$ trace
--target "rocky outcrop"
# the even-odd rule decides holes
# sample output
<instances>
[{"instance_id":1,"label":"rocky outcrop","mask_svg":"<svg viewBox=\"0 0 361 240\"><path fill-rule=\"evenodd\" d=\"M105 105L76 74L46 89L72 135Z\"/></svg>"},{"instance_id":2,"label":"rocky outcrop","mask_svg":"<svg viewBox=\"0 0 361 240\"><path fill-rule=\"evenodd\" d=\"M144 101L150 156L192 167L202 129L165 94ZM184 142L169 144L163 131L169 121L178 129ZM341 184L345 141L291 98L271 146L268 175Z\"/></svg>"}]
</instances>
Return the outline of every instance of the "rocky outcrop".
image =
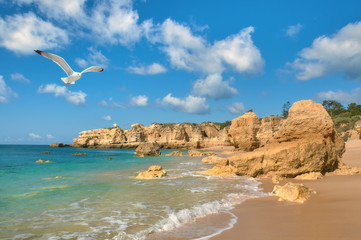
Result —
<instances>
[{"instance_id":1,"label":"rocky outcrop","mask_svg":"<svg viewBox=\"0 0 361 240\"><path fill-rule=\"evenodd\" d=\"M144 142L140 144L135 150L138 155L142 157L147 156L159 156L161 155L160 148L159 144L155 142Z\"/></svg>"},{"instance_id":2,"label":"rocky outcrop","mask_svg":"<svg viewBox=\"0 0 361 240\"><path fill-rule=\"evenodd\" d=\"M306 201L311 195L316 193L314 190L302 184L288 183L287 182L284 186L276 185L273 190L272 193L275 197L276 196L280 197L278 201L282 201L284 200L293 202L302 203Z\"/></svg>"},{"instance_id":3,"label":"rocky outcrop","mask_svg":"<svg viewBox=\"0 0 361 240\"><path fill-rule=\"evenodd\" d=\"M136 178L139 179L147 179L160 178L166 176L166 170L164 170L161 166L157 165L152 165L154 166L150 166L147 171L141 172L138 174Z\"/></svg>"},{"instance_id":4,"label":"rocky outcrop","mask_svg":"<svg viewBox=\"0 0 361 240\"><path fill-rule=\"evenodd\" d=\"M276 115L273 116L269 116L262 118L260 127L257 133L257 138L260 142L260 146L264 146L270 142L274 135L284 123L287 120Z\"/></svg>"},{"instance_id":5,"label":"rocky outcrop","mask_svg":"<svg viewBox=\"0 0 361 240\"><path fill-rule=\"evenodd\" d=\"M307 173L300 175L299 175L294 179L301 180L315 180L323 178L323 177L322 173L318 172L309 172L311 173Z\"/></svg>"},{"instance_id":6,"label":"rocky outcrop","mask_svg":"<svg viewBox=\"0 0 361 240\"><path fill-rule=\"evenodd\" d=\"M361 120L360 120L356 122L353 128L353 129L350 130L349 136L348 140L357 140L361 139Z\"/></svg>"},{"instance_id":7,"label":"rocky outcrop","mask_svg":"<svg viewBox=\"0 0 361 240\"><path fill-rule=\"evenodd\" d=\"M50 144L50 147L64 147L64 144L60 142L56 143L54 143Z\"/></svg>"},{"instance_id":8,"label":"rocky outcrop","mask_svg":"<svg viewBox=\"0 0 361 240\"><path fill-rule=\"evenodd\" d=\"M192 157L207 156L215 155L215 153L213 152L202 152L193 150L189 150L188 153L188 155Z\"/></svg>"},{"instance_id":9,"label":"rocky outcrop","mask_svg":"<svg viewBox=\"0 0 361 240\"><path fill-rule=\"evenodd\" d=\"M228 127L221 128L221 124L209 123L194 124L188 123L177 123L159 124L155 123L148 126L144 126L141 124L133 124L131 129L122 129L118 127L98 129L80 132L79 137L73 140L73 146L77 147L92 148L136 148L140 143L147 142L157 142L161 148L186 149L191 149L216 146L225 146L230 145L228 138Z\"/></svg>"},{"instance_id":10,"label":"rocky outcrop","mask_svg":"<svg viewBox=\"0 0 361 240\"><path fill-rule=\"evenodd\" d=\"M165 155L166 156L183 156L183 153L180 151L174 151L170 153Z\"/></svg>"},{"instance_id":11,"label":"rocky outcrop","mask_svg":"<svg viewBox=\"0 0 361 240\"><path fill-rule=\"evenodd\" d=\"M252 151L260 146L260 142L257 137L257 133L260 127L259 119L254 112L250 111L237 118L233 119L229 131L229 135L231 144L235 146L237 149L245 151Z\"/></svg>"},{"instance_id":12,"label":"rocky outcrop","mask_svg":"<svg viewBox=\"0 0 361 240\"><path fill-rule=\"evenodd\" d=\"M346 148L343 141L337 134L332 119L322 105L309 100L304 100L295 103L289 110L289 117L274 135L268 144L251 152L245 152L226 158L226 161L218 161L214 164L214 168L203 172L205 174L213 174L216 172L232 172L237 175L245 175L255 177L261 175L267 175L271 174L286 177L294 177L305 173L314 172L330 172L342 166L341 157Z\"/></svg>"}]
</instances>

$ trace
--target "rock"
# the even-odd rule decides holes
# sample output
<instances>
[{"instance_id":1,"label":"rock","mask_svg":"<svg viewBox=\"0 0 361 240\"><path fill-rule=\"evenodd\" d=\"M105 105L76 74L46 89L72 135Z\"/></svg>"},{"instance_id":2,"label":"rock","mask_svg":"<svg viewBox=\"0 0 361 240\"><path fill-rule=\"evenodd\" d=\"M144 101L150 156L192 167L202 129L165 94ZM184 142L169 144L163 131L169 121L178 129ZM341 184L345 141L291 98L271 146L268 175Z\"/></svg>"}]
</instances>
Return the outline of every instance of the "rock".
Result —
<instances>
[{"instance_id":1,"label":"rock","mask_svg":"<svg viewBox=\"0 0 361 240\"><path fill-rule=\"evenodd\" d=\"M43 154L50 154L50 152L48 151L44 151Z\"/></svg>"},{"instance_id":2,"label":"rock","mask_svg":"<svg viewBox=\"0 0 361 240\"><path fill-rule=\"evenodd\" d=\"M323 178L323 177L322 173L318 172L310 172L312 173L307 173L300 175L296 176L295 179L300 180L315 180Z\"/></svg>"},{"instance_id":3,"label":"rock","mask_svg":"<svg viewBox=\"0 0 361 240\"><path fill-rule=\"evenodd\" d=\"M274 175L271 179L274 184L279 184L280 182L280 181L284 180L284 178L278 175Z\"/></svg>"},{"instance_id":4,"label":"rock","mask_svg":"<svg viewBox=\"0 0 361 240\"><path fill-rule=\"evenodd\" d=\"M152 143L141 143L135 150L138 155L143 156L159 156L161 155L160 148L159 144L155 142L150 142Z\"/></svg>"},{"instance_id":5,"label":"rock","mask_svg":"<svg viewBox=\"0 0 361 240\"><path fill-rule=\"evenodd\" d=\"M283 186L278 185L274 186L272 193L275 196L281 197L279 199L279 201L287 200L286 201L301 203L305 202L310 196L311 194L315 194L316 192L312 189L302 184L298 184L292 183L288 182L290 183L287 183Z\"/></svg>"},{"instance_id":6,"label":"rock","mask_svg":"<svg viewBox=\"0 0 361 240\"><path fill-rule=\"evenodd\" d=\"M154 166L150 166L147 171L141 172L140 172L136 178L139 179L145 179L160 178L166 176L166 170L164 170L161 166L157 165L152 165Z\"/></svg>"},{"instance_id":7,"label":"rock","mask_svg":"<svg viewBox=\"0 0 361 240\"><path fill-rule=\"evenodd\" d=\"M357 140L361 139L361 120L360 120L356 122L353 128L353 129L350 130L350 135L348 139L349 140Z\"/></svg>"},{"instance_id":8,"label":"rock","mask_svg":"<svg viewBox=\"0 0 361 240\"><path fill-rule=\"evenodd\" d=\"M328 177L330 175L349 175L360 174L361 172L361 168L356 168L345 165L343 165L343 166L339 168L332 172L327 173Z\"/></svg>"},{"instance_id":9,"label":"rock","mask_svg":"<svg viewBox=\"0 0 361 240\"><path fill-rule=\"evenodd\" d=\"M60 142L56 143L54 143L50 144L50 147L64 147L64 144Z\"/></svg>"},{"instance_id":10,"label":"rock","mask_svg":"<svg viewBox=\"0 0 361 240\"><path fill-rule=\"evenodd\" d=\"M37 163L53 163L49 160L45 160L47 161L40 159L35 162Z\"/></svg>"},{"instance_id":11,"label":"rock","mask_svg":"<svg viewBox=\"0 0 361 240\"><path fill-rule=\"evenodd\" d=\"M112 160L112 158L110 157L108 158L106 159L108 160Z\"/></svg>"},{"instance_id":12,"label":"rock","mask_svg":"<svg viewBox=\"0 0 361 240\"><path fill-rule=\"evenodd\" d=\"M78 152L71 155L76 156L87 155L87 153L83 152L85 153L82 153Z\"/></svg>"},{"instance_id":13,"label":"rock","mask_svg":"<svg viewBox=\"0 0 361 240\"><path fill-rule=\"evenodd\" d=\"M257 138L258 138L260 142L260 146L264 146L270 142L274 135L279 129L283 124L286 120L276 115L274 116L270 116L262 118L261 125L257 133Z\"/></svg>"},{"instance_id":14,"label":"rock","mask_svg":"<svg viewBox=\"0 0 361 240\"><path fill-rule=\"evenodd\" d=\"M319 172L324 173L333 171L342 166L341 157L345 150L345 145L343 140L338 136L331 118L321 104L318 104L310 100L304 100L295 103L289 110L289 117L275 134L268 144L251 152L240 153L226 158L231 167L226 170L233 169L236 175L244 175L254 177L271 173L285 177L295 177L302 174L312 172ZM223 163L219 164L215 163L214 167L224 167Z\"/></svg>"},{"instance_id":15,"label":"rock","mask_svg":"<svg viewBox=\"0 0 361 240\"><path fill-rule=\"evenodd\" d=\"M174 151L170 153L165 155L166 156L183 156L183 153L180 151Z\"/></svg>"},{"instance_id":16,"label":"rock","mask_svg":"<svg viewBox=\"0 0 361 240\"><path fill-rule=\"evenodd\" d=\"M209 156L202 159L203 164L204 163L212 164L216 164L225 166L229 164L227 164L227 160L228 159L217 156Z\"/></svg>"},{"instance_id":17,"label":"rock","mask_svg":"<svg viewBox=\"0 0 361 240\"><path fill-rule=\"evenodd\" d=\"M215 155L215 153L213 152L202 152L193 150L189 150L188 153L188 155L192 157L207 156Z\"/></svg>"},{"instance_id":18,"label":"rock","mask_svg":"<svg viewBox=\"0 0 361 240\"><path fill-rule=\"evenodd\" d=\"M247 151L252 151L260 146L260 142L257 137L257 133L260 127L259 123L259 119L254 112L248 112L243 115L235 119L233 119L229 130L230 143L240 150Z\"/></svg>"}]
</instances>

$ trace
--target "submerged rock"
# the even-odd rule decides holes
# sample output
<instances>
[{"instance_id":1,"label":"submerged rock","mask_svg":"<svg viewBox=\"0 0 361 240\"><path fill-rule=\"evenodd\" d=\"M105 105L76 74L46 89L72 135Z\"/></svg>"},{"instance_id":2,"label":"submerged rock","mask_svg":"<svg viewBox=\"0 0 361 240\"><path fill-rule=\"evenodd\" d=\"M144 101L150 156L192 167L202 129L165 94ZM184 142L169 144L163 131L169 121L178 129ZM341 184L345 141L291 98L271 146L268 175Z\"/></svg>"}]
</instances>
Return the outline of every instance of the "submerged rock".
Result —
<instances>
[{"instance_id":1,"label":"submerged rock","mask_svg":"<svg viewBox=\"0 0 361 240\"><path fill-rule=\"evenodd\" d=\"M53 163L49 160L44 160L40 159L35 162L37 163Z\"/></svg>"},{"instance_id":2,"label":"submerged rock","mask_svg":"<svg viewBox=\"0 0 361 240\"><path fill-rule=\"evenodd\" d=\"M136 178L139 179L145 179L160 178L166 176L167 172L161 166L157 165L152 165L154 166L150 166L147 171L141 172L138 174Z\"/></svg>"},{"instance_id":3,"label":"submerged rock","mask_svg":"<svg viewBox=\"0 0 361 240\"><path fill-rule=\"evenodd\" d=\"M82 153L78 152L71 155L76 156L87 155L87 153L83 152L85 153Z\"/></svg>"},{"instance_id":4,"label":"submerged rock","mask_svg":"<svg viewBox=\"0 0 361 240\"><path fill-rule=\"evenodd\" d=\"M293 202L302 203L306 201L311 195L316 193L314 190L302 184L288 183L287 182L284 186L276 185L273 190L272 193L275 197L276 196L280 197L279 201L280 201L284 200Z\"/></svg>"},{"instance_id":5,"label":"submerged rock","mask_svg":"<svg viewBox=\"0 0 361 240\"><path fill-rule=\"evenodd\" d=\"M189 150L188 153L189 156L195 157L204 156L208 156L215 155L215 153L213 152L202 152L193 150Z\"/></svg>"}]
</instances>

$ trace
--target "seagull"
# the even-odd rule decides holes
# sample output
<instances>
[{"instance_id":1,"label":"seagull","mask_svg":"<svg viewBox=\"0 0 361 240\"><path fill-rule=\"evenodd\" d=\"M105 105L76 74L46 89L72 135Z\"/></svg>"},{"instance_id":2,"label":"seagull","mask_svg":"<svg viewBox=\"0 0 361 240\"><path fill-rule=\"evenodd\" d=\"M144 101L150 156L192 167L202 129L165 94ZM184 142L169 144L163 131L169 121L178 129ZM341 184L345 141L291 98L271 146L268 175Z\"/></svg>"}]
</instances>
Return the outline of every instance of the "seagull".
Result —
<instances>
[{"instance_id":1,"label":"seagull","mask_svg":"<svg viewBox=\"0 0 361 240\"><path fill-rule=\"evenodd\" d=\"M88 72L102 72L104 69L98 66L92 66L86 69L79 73L80 72L74 72L63 58L54 54L46 52L39 50L33 50L37 53L53 61L57 64L65 71L68 76L68 77L61 78L61 79L66 85L73 84L81 77L83 73Z\"/></svg>"}]
</instances>

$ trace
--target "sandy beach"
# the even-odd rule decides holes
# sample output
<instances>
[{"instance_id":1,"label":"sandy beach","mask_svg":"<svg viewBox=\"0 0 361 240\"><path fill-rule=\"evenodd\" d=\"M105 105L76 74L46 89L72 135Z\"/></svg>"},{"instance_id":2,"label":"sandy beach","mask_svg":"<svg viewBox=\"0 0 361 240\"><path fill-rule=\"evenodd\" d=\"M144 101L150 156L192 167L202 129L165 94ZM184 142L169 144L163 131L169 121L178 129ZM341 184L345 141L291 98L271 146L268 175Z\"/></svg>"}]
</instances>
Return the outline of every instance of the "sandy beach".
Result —
<instances>
[{"instance_id":1,"label":"sandy beach","mask_svg":"<svg viewBox=\"0 0 361 240\"><path fill-rule=\"evenodd\" d=\"M313 195L303 204L277 201L278 197L268 197L249 200L237 206L232 212L239 218L237 222L233 228L225 231L210 239L217 240L230 240L234 239L251 240L260 240L287 239L298 240L305 239L310 240L314 239L316 240L325 239L329 240L336 239L355 240L361 238L361 175L350 175L348 176L327 176L319 180L300 180L288 179L280 183L282 185L287 181L302 183L314 189L318 193ZM346 143L346 151L341 160L348 165L354 167L361 167L361 140L353 140ZM272 191L274 184L268 179L262 181L262 186L266 192Z\"/></svg>"}]
</instances>

